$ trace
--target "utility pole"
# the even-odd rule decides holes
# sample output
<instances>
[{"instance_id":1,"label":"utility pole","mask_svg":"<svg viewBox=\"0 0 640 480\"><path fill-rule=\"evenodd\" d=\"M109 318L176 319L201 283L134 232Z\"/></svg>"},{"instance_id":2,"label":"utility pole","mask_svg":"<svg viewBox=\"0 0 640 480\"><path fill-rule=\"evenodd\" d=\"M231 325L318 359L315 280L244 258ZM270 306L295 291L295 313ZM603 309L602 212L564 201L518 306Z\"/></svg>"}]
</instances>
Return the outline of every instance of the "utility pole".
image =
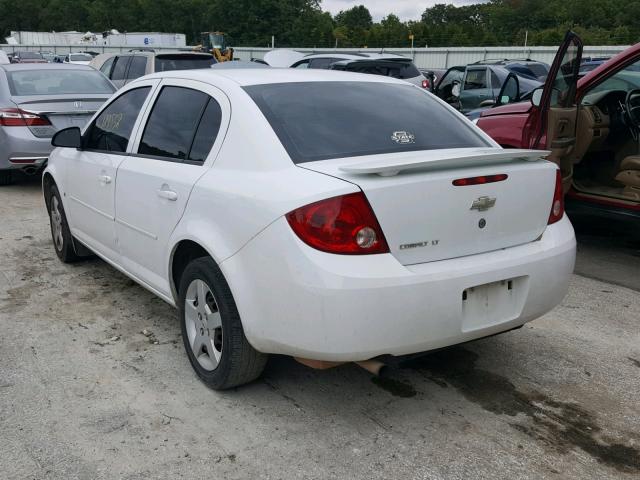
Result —
<instances>
[{"instance_id":1,"label":"utility pole","mask_svg":"<svg viewBox=\"0 0 640 480\"><path fill-rule=\"evenodd\" d=\"M272 35L271 48L274 49L275 47L275 37L276 36Z\"/></svg>"},{"instance_id":2,"label":"utility pole","mask_svg":"<svg viewBox=\"0 0 640 480\"><path fill-rule=\"evenodd\" d=\"M525 49L527 47L528 39L528 30L526 30L525 33L525 38L524 45Z\"/></svg>"}]
</instances>

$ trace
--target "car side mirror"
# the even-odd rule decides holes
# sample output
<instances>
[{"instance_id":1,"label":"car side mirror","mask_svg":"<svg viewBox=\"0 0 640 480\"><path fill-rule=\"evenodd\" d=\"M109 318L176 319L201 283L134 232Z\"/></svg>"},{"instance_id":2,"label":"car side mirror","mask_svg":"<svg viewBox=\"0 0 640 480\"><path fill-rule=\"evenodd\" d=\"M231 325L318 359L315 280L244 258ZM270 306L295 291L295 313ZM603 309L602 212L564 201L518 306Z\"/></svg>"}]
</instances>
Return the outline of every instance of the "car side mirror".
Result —
<instances>
[{"instance_id":1,"label":"car side mirror","mask_svg":"<svg viewBox=\"0 0 640 480\"><path fill-rule=\"evenodd\" d=\"M53 146L57 147L74 148L80 149L82 145L82 141L81 132L79 127L71 127L60 130L53 137L51 142Z\"/></svg>"},{"instance_id":2,"label":"car side mirror","mask_svg":"<svg viewBox=\"0 0 640 480\"><path fill-rule=\"evenodd\" d=\"M539 87L532 91L531 100L532 105L538 107L540 106L544 88L543 87Z\"/></svg>"}]
</instances>

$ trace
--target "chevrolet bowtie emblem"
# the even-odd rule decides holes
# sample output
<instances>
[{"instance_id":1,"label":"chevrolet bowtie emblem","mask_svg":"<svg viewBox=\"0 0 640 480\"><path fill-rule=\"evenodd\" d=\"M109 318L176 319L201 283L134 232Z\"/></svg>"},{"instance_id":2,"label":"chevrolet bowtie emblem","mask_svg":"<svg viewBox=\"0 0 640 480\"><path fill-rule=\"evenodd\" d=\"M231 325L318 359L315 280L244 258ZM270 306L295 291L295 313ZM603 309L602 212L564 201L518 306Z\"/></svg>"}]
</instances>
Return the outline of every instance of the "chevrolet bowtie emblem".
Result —
<instances>
[{"instance_id":1,"label":"chevrolet bowtie emblem","mask_svg":"<svg viewBox=\"0 0 640 480\"><path fill-rule=\"evenodd\" d=\"M496 202L496 198L491 198L487 196L483 196L473 201L470 210L486 211L493 207Z\"/></svg>"}]
</instances>

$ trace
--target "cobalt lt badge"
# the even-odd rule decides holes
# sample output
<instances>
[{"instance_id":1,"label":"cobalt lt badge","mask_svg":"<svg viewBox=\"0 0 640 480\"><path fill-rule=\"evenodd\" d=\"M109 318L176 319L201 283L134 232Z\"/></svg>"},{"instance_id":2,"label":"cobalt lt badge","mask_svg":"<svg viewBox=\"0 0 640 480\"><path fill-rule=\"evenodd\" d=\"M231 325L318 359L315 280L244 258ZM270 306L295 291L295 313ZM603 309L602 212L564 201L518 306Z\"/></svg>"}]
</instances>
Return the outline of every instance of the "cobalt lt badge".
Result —
<instances>
[{"instance_id":1,"label":"cobalt lt badge","mask_svg":"<svg viewBox=\"0 0 640 480\"><path fill-rule=\"evenodd\" d=\"M391 139L399 144L410 144L415 143L415 135L409 132L403 131L397 131L392 133Z\"/></svg>"},{"instance_id":2,"label":"cobalt lt badge","mask_svg":"<svg viewBox=\"0 0 640 480\"><path fill-rule=\"evenodd\" d=\"M493 207L496 202L496 198L492 198L487 196L483 196L473 201L470 210L477 210L481 212L486 211Z\"/></svg>"},{"instance_id":3,"label":"cobalt lt badge","mask_svg":"<svg viewBox=\"0 0 640 480\"><path fill-rule=\"evenodd\" d=\"M80 101L74 101L73 106L74 104L74 107L78 109L82 107L82 102Z\"/></svg>"}]
</instances>

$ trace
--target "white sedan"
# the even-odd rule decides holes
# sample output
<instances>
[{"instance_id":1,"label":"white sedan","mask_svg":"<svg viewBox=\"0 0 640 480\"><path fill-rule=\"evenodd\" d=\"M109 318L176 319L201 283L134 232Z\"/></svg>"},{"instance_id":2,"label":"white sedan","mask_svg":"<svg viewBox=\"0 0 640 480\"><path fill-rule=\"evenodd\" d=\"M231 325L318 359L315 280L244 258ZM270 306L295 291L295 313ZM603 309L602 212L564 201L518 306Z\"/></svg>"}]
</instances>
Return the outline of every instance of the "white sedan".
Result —
<instances>
[{"instance_id":1,"label":"white sedan","mask_svg":"<svg viewBox=\"0 0 640 480\"><path fill-rule=\"evenodd\" d=\"M554 308L565 295L574 264L576 243L572 226L564 214L560 173L556 165L541 158L542 151L505 150L445 103L421 89L392 78L319 70L235 69L166 72L143 77L125 86L97 113L82 132L76 127L60 131L53 140L55 146L42 180L56 254L66 263L93 252L179 310L184 343L193 368L206 384L219 390L249 382L260 375L269 353L289 355L316 367L422 352L514 329Z\"/></svg>"}]
</instances>

